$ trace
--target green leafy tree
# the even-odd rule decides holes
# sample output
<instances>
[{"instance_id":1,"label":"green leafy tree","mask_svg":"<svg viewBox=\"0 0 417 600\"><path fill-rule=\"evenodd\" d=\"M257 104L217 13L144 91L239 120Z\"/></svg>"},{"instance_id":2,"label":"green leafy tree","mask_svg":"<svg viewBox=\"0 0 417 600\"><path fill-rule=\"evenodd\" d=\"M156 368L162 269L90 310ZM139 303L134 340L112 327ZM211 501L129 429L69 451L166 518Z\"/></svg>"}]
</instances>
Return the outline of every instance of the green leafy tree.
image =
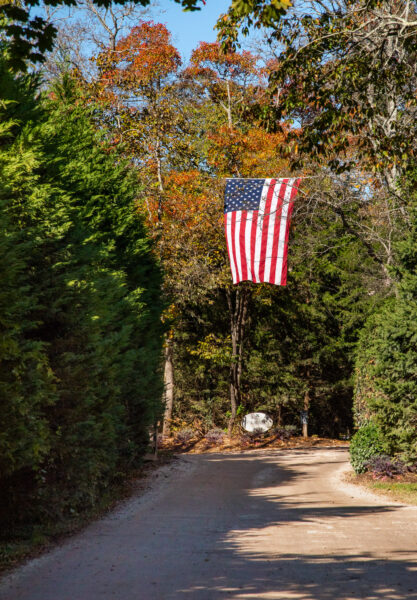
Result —
<instances>
[{"instance_id":1,"label":"green leafy tree","mask_svg":"<svg viewBox=\"0 0 417 600\"><path fill-rule=\"evenodd\" d=\"M343 220L346 230L354 232L383 271L387 287L396 286L391 267L395 259L393 249L409 219L407 204L399 182L415 161L416 145L415 140L417 72L415 67L416 5L414 0L387 0L376 2L365 0L339 0L327 3L310 0L294 4L271 33L270 40L275 57L270 64L270 91L276 101L276 119L289 118L301 125L291 133L297 151L292 155L293 163L306 164L326 174L330 168L336 178L339 173L340 189L348 177L355 179L362 190L356 197L358 204L357 216L349 220L344 212L345 195L325 199L334 206L335 214Z\"/></svg>"},{"instance_id":2,"label":"green leafy tree","mask_svg":"<svg viewBox=\"0 0 417 600\"><path fill-rule=\"evenodd\" d=\"M285 13L294 3L290 0L233 0L226 14L221 15L216 26L219 32L219 37L222 42L223 48L227 50L236 49L239 45L239 35L248 35L252 28L258 29L263 28L273 28L278 26L281 18Z\"/></svg>"},{"instance_id":3,"label":"green leafy tree","mask_svg":"<svg viewBox=\"0 0 417 600\"><path fill-rule=\"evenodd\" d=\"M298 136L300 150L305 149L310 157L314 154L331 161L334 168L344 170L357 164L358 158L371 170L382 174L391 190L397 185L397 177L407 165L412 163L415 152L414 126L416 107L415 93L416 85L415 50L414 37L417 33L413 19L416 9L415 0L371 2L367 0L339 0L329 3L309 0L287 13L276 30L271 33L271 43L277 42L276 59L270 65L271 89L279 92L278 112L301 121L302 126Z\"/></svg>"}]
</instances>

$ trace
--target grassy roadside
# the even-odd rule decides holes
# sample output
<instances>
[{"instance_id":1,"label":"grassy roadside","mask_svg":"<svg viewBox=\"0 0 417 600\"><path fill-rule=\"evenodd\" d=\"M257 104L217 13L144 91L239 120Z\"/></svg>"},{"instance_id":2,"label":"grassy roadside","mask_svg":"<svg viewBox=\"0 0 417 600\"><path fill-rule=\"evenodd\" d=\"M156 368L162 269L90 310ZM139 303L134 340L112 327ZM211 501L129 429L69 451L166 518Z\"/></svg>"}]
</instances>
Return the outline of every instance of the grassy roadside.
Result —
<instances>
[{"instance_id":1,"label":"grassy roadside","mask_svg":"<svg viewBox=\"0 0 417 600\"><path fill-rule=\"evenodd\" d=\"M387 497L393 500L412 505L417 505L417 475L411 474L397 477L393 479L385 481L379 480L375 480L369 473L358 475L353 475L349 478L349 482L364 487L373 492Z\"/></svg>"},{"instance_id":2,"label":"grassy roadside","mask_svg":"<svg viewBox=\"0 0 417 600\"><path fill-rule=\"evenodd\" d=\"M409 504L417 505L417 483L396 481L394 482L374 482L371 484L373 490L381 492L393 499Z\"/></svg>"},{"instance_id":3,"label":"grassy roadside","mask_svg":"<svg viewBox=\"0 0 417 600\"><path fill-rule=\"evenodd\" d=\"M116 507L118 503L128 499L134 494L140 494L146 490L148 477L158 468L172 460L172 454L168 452L159 454L159 459L154 462L147 462L139 469L132 472L128 478L115 484L103 493L101 500L93 509L87 510L70 518L63 519L58 522L50 522L14 527L12 531L0 531L0 574L21 564L28 559L37 557L49 550L58 542L80 531L92 522L102 517Z\"/></svg>"}]
</instances>

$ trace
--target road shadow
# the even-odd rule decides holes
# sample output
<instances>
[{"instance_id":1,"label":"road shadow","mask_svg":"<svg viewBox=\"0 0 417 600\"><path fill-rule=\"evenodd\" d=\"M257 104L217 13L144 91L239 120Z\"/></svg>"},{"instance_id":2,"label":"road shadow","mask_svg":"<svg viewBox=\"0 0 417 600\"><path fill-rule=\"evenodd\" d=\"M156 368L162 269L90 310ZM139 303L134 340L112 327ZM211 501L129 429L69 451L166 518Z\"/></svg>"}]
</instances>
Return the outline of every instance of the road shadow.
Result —
<instances>
[{"instance_id":1,"label":"road shadow","mask_svg":"<svg viewBox=\"0 0 417 600\"><path fill-rule=\"evenodd\" d=\"M417 600L416 561L405 560L400 554L393 560L385 560L372 554L340 555L317 554L308 556L287 554L276 557L247 554L238 556L233 548L224 549L224 571L209 580L197 580L187 589L177 590L170 598L191 598L196 600L223 599L229 598L240 599L258 599L263 598L274 599L333 600L413 600Z\"/></svg>"},{"instance_id":2,"label":"road shadow","mask_svg":"<svg viewBox=\"0 0 417 600\"><path fill-rule=\"evenodd\" d=\"M323 551L304 551L301 543L300 552L275 555L268 551L249 551L247 542L271 527L276 528L276 535L280 535L280 529L294 523L307 529L313 524L328 523L354 523L357 533L361 535L361 527L372 527L367 518L384 517L387 537L395 535L395 527L391 523L391 515L399 506L381 502L380 506L351 504L323 507L323 501L315 501L315 492L290 495L280 493L283 486L311 478L311 474L304 470L306 453L311 456L315 449L290 451L301 460L286 465L281 463L277 469L276 459L267 452L263 458L262 453L227 456L223 455L207 457L208 461L228 462L236 472L250 459L261 460L264 478L245 490L245 497L238 500L236 507L237 516L231 527L220 531L214 544L206 553L206 563L215 562L216 574L208 567L206 573L196 572L186 586L178 586L165 598L174 599L213 600L231 598L242 600L272 599L327 600L417 600L417 561L416 546L392 553L389 559L375 551L357 551L348 548L333 552L326 552L323 538ZM340 460L332 460L332 465L345 464L345 450L340 448ZM247 510L250 506L249 522L239 517L238 511ZM326 461L317 460L314 465L329 465ZM338 449L331 448L337 455Z\"/></svg>"}]
</instances>

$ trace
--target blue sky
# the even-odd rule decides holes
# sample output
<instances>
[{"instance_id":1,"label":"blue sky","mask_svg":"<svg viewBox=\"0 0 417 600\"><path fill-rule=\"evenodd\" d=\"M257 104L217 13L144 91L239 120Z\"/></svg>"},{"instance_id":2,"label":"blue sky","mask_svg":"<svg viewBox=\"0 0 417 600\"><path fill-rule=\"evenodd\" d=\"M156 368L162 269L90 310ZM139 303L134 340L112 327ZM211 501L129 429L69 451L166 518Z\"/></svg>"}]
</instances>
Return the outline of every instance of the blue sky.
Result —
<instances>
[{"instance_id":1,"label":"blue sky","mask_svg":"<svg viewBox=\"0 0 417 600\"><path fill-rule=\"evenodd\" d=\"M202 6L201 11L191 12L183 12L180 6L172 1L165 0L160 3L163 7L163 12L155 11L154 20L160 22L165 23L167 27L171 32L173 36L173 43L181 53L186 62L193 50L201 40L209 42L216 40L216 33L213 29L219 15L226 12L232 0L206 0L206 6Z\"/></svg>"}]
</instances>

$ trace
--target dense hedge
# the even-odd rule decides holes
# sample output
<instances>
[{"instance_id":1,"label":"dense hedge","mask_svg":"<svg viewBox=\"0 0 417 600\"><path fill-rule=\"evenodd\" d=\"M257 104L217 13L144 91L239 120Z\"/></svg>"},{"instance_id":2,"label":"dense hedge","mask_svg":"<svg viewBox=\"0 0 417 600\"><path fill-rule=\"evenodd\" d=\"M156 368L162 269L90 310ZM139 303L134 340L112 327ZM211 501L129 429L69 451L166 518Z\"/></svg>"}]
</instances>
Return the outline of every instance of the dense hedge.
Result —
<instances>
[{"instance_id":1,"label":"dense hedge","mask_svg":"<svg viewBox=\"0 0 417 600\"><path fill-rule=\"evenodd\" d=\"M390 456L399 455L408 462L417 462L417 299L417 213L415 202L411 201L409 206L410 226L408 234L403 241L396 246L397 264L395 274L398 280L396 296L386 300L384 304L368 321L361 335L358 348L355 404L356 418L358 425L371 418L381 431L386 451Z\"/></svg>"},{"instance_id":2,"label":"dense hedge","mask_svg":"<svg viewBox=\"0 0 417 600\"><path fill-rule=\"evenodd\" d=\"M417 356L416 352L417 332L417 303L413 299L406 300L401 297L387 302L383 309L370 320L361 337L358 360L358 370L356 403L359 420L363 415L370 416L380 428L386 445L386 449L389 455L402 454L408 460L417 460Z\"/></svg>"},{"instance_id":3,"label":"dense hedge","mask_svg":"<svg viewBox=\"0 0 417 600\"><path fill-rule=\"evenodd\" d=\"M0 131L0 248L2 255L0 301L0 491L1 521L11 523L20 520L56 517L94 504L104 487L121 471L138 462L148 442L148 427L161 414L161 376L160 371L161 337L160 273L152 255L144 228L136 210L137 180L135 173L109 149L92 127L90 114L78 104L69 79L55 90L55 100L36 99L36 87L32 77L13 77L1 66L0 105L2 127Z\"/></svg>"}]
</instances>

